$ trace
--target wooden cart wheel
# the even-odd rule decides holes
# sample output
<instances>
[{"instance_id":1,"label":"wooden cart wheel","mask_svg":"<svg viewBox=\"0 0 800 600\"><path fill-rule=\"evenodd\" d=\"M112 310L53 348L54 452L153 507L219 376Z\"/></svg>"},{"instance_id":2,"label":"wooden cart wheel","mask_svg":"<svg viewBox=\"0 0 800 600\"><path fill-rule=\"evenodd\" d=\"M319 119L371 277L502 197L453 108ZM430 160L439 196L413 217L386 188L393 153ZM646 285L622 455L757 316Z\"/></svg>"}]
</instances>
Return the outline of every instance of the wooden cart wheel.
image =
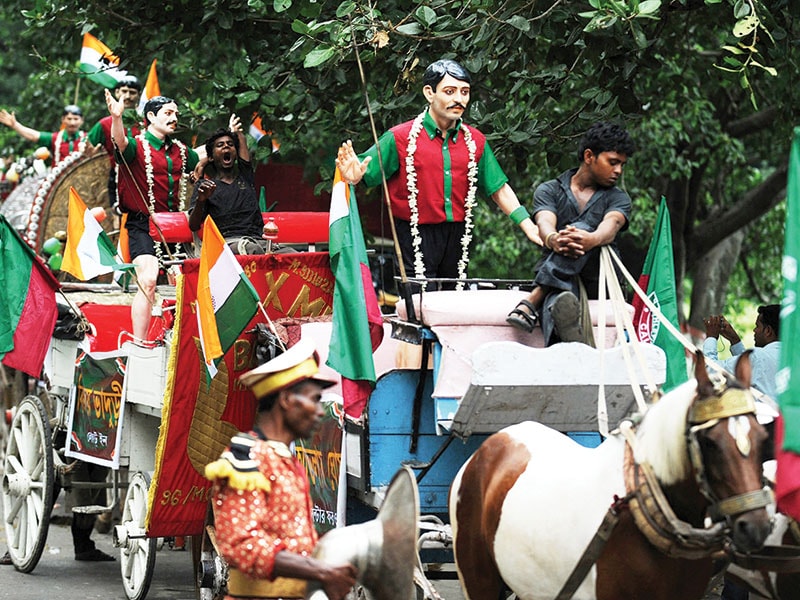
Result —
<instances>
[{"instance_id":1,"label":"wooden cart wheel","mask_svg":"<svg viewBox=\"0 0 800 600\"><path fill-rule=\"evenodd\" d=\"M147 511L147 500L150 478L146 473L136 472L129 482L120 524L115 528L115 545L120 546L120 564L124 590L127 598L131 600L143 600L147 594L153 577L157 538L145 538L145 522Z\"/></svg>"},{"instance_id":2,"label":"wooden cart wheel","mask_svg":"<svg viewBox=\"0 0 800 600\"><path fill-rule=\"evenodd\" d=\"M16 569L21 572L30 573L37 565L45 546L53 503L54 481L53 451L49 421L43 402L37 396L26 396L19 404L9 430L2 479L3 515L9 552Z\"/></svg>"}]
</instances>

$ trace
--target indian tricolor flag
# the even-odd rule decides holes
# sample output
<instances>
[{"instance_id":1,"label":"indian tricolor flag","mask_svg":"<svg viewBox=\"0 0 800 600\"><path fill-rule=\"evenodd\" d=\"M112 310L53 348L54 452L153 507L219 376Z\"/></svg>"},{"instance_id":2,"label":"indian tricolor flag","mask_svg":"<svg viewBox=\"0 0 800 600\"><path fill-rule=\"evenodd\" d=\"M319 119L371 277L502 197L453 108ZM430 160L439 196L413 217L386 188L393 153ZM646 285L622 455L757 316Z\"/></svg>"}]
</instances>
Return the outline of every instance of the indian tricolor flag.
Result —
<instances>
[{"instance_id":1,"label":"indian tricolor flag","mask_svg":"<svg viewBox=\"0 0 800 600\"><path fill-rule=\"evenodd\" d=\"M151 64L144 88L141 94L138 109L139 114L144 115L144 105L151 99L161 95L157 74L156 65L157 67L157 59L154 59Z\"/></svg>"},{"instance_id":2,"label":"indian tricolor flag","mask_svg":"<svg viewBox=\"0 0 800 600\"><path fill-rule=\"evenodd\" d=\"M127 76L127 72L119 69L120 59L102 42L91 34L84 34L80 60L80 70L91 80L107 88L113 88L119 80Z\"/></svg>"},{"instance_id":3,"label":"indian tricolor flag","mask_svg":"<svg viewBox=\"0 0 800 600\"><path fill-rule=\"evenodd\" d=\"M116 270L133 269L135 265L124 263L118 255L115 247L92 212L88 208L75 189L71 186L69 197L66 247L60 269L71 274L81 281L85 281Z\"/></svg>"},{"instance_id":4,"label":"indian tricolor flag","mask_svg":"<svg viewBox=\"0 0 800 600\"><path fill-rule=\"evenodd\" d=\"M210 377L214 377L217 371L216 365L236 340L256 313L259 305L259 295L244 272L236 257L228 246L211 217L206 217L203 228L203 239L198 276L197 301L197 314L199 335L205 363Z\"/></svg>"},{"instance_id":5,"label":"indian tricolor flag","mask_svg":"<svg viewBox=\"0 0 800 600\"><path fill-rule=\"evenodd\" d=\"M345 413L358 419L364 410L376 378L373 353L383 340L383 323L368 264L366 249L353 187L346 184L337 167L331 197L329 250L331 269L335 278L331 338L327 364L342 375L342 391Z\"/></svg>"}]
</instances>

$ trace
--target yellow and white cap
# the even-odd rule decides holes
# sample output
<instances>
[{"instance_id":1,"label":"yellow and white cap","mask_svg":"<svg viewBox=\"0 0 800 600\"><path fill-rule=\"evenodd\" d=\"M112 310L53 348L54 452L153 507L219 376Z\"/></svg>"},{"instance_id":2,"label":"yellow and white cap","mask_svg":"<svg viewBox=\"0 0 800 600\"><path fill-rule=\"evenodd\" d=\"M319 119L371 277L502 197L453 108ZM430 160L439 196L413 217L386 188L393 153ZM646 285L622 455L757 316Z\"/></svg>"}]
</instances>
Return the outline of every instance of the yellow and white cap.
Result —
<instances>
[{"instance_id":1,"label":"yellow and white cap","mask_svg":"<svg viewBox=\"0 0 800 600\"><path fill-rule=\"evenodd\" d=\"M335 381L315 377L319 370L319 357L314 344L310 338L305 337L277 357L241 375L239 379L245 385L252 390L257 400L291 386L303 380L310 380L325 388L335 385Z\"/></svg>"}]
</instances>

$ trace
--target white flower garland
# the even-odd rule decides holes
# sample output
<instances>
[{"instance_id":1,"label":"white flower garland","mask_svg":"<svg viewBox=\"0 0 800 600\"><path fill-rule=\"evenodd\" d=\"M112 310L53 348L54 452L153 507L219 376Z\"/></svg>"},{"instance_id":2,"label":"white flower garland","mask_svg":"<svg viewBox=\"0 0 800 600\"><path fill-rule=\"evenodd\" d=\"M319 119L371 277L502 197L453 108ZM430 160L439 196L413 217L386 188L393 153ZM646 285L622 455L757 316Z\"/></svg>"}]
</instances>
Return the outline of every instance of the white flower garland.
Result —
<instances>
[{"instance_id":1,"label":"white flower garland","mask_svg":"<svg viewBox=\"0 0 800 600\"><path fill-rule=\"evenodd\" d=\"M58 165L61 161L61 145L64 139L64 129L60 129L54 141L54 157L53 166ZM87 135L83 132L78 132L78 138L77 136L78 146L75 151L77 151L82 153L85 147L84 139Z\"/></svg>"},{"instance_id":2,"label":"white flower garland","mask_svg":"<svg viewBox=\"0 0 800 600\"><path fill-rule=\"evenodd\" d=\"M423 257L421 250L421 237L419 231L419 220L417 175L413 160L417 149L417 139L423 128L423 122L426 112L424 111L415 118L409 133L407 148L407 155L405 160L407 179L408 198L410 213L410 227L414 252L414 261L415 277L420 279L425 277ZM465 200L465 228L461 240L462 254L458 264L458 279L465 279L467 266L469 261L469 247L472 237L471 232L474 226L472 215L473 208L476 204L477 178L476 144L468 127L464 125L461 129L468 149L468 191ZM459 282L456 289L463 290L463 283Z\"/></svg>"},{"instance_id":3,"label":"white flower garland","mask_svg":"<svg viewBox=\"0 0 800 600\"><path fill-rule=\"evenodd\" d=\"M154 185L155 181L152 159L151 146L145 135L146 132L141 132L137 138L138 142L142 147L144 159L147 184L147 196L150 216L155 213L156 201L154 193ZM187 189L186 177L183 176L183 170L187 163L187 150L185 145L177 139L172 141L178 146L181 163L179 170L181 174L179 180L178 203L178 210L183 211L185 207L185 201ZM159 263L163 263L163 259L161 247L161 243L157 242L154 245ZM176 250L179 246L180 245L176 245Z\"/></svg>"}]
</instances>

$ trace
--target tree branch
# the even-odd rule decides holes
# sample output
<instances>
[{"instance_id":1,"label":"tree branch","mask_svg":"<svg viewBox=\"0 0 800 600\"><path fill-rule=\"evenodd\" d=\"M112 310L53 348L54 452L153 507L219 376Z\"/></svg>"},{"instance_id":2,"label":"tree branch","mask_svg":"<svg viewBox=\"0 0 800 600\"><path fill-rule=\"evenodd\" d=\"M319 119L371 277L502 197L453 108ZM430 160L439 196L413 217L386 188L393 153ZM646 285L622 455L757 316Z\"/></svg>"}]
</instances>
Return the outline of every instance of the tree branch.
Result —
<instances>
[{"instance_id":1,"label":"tree branch","mask_svg":"<svg viewBox=\"0 0 800 600\"><path fill-rule=\"evenodd\" d=\"M782 198L782 192L786 187L787 182L788 164L786 162L760 184L743 195L741 199L723 213L712 215L695 228L688 241L687 248L687 263L691 264L696 259L704 255L723 239L765 214L776 205Z\"/></svg>"},{"instance_id":2,"label":"tree branch","mask_svg":"<svg viewBox=\"0 0 800 600\"><path fill-rule=\"evenodd\" d=\"M732 121L724 128L726 132L735 138L741 138L753 133L759 132L773 123L778 116L780 112L778 108L773 106L765 109L743 118Z\"/></svg>"}]
</instances>

